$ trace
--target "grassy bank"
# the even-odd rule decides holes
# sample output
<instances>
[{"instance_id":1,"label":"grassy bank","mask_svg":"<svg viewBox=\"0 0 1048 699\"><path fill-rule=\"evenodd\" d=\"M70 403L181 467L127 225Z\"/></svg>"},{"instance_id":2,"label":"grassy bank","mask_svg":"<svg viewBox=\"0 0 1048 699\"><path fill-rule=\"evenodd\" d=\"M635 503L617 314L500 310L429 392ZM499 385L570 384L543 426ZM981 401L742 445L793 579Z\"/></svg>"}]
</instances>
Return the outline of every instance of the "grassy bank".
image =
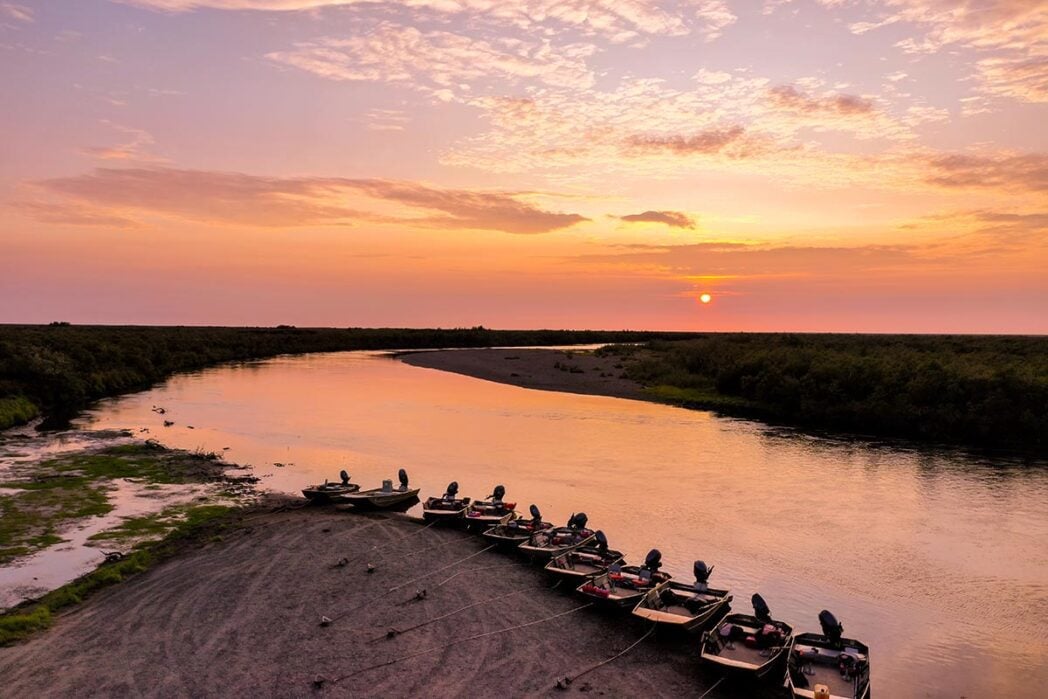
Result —
<instances>
[{"instance_id":1,"label":"grassy bank","mask_svg":"<svg viewBox=\"0 0 1048 699\"><path fill-rule=\"evenodd\" d=\"M210 505L186 508L183 517L170 521L166 536L160 540L140 544L121 560L104 564L98 568L30 603L24 604L0 615L0 646L14 643L51 626L57 613L82 602L92 594L142 572L192 546L219 538L224 529L242 513L242 508Z\"/></svg>"},{"instance_id":2,"label":"grassy bank","mask_svg":"<svg viewBox=\"0 0 1048 699\"><path fill-rule=\"evenodd\" d=\"M0 486L8 492L0 497L0 565L62 541L61 532L74 524L113 511L114 507L107 495L115 479L131 479L147 487L168 484L211 482L222 479L226 466L205 455L165 449L149 443L136 443L69 455L37 463L14 466ZM185 506L140 520L150 520L149 525L144 521L128 520L111 532L102 532L108 539L121 540L124 534L160 534L188 517L192 508Z\"/></svg>"},{"instance_id":3,"label":"grassy bank","mask_svg":"<svg viewBox=\"0 0 1048 699\"><path fill-rule=\"evenodd\" d=\"M284 354L369 349L409 349L435 347L481 347L497 345L547 345L637 341L685 336L681 334L591 331L496 331L479 327L468 329L345 329L159 327L80 326L57 324L48 326L0 325L0 429L26 422L41 413L57 419L71 416L96 399L147 388L177 372L192 371L224 362L260 359Z\"/></svg>"},{"instance_id":4,"label":"grassy bank","mask_svg":"<svg viewBox=\"0 0 1048 699\"><path fill-rule=\"evenodd\" d=\"M780 334L717 334L681 341L658 341L639 346L613 346L600 351L624 363L628 377L641 382L655 399L811 428L983 448L1000 448L1038 454L1048 452L1048 337L806 335Z\"/></svg>"}]
</instances>

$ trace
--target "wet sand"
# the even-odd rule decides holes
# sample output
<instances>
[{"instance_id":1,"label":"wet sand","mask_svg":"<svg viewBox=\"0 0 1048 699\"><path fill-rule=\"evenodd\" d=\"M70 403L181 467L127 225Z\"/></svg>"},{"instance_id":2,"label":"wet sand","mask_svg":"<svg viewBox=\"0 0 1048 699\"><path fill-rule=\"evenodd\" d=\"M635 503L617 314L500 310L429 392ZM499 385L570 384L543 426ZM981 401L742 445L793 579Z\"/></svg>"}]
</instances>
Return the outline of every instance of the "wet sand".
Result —
<instances>
[{"instance_id":1,"label":"wet sand","mask_svg":"<svg viewBox=\"0 0 1048 699\"><path fill-rule=\"evenodd\" d=\"M575 681L565 694L554 688L557 678L577 673L625 649L648 630L642 622L588 608L570 612L586 602L551 586L540 568L527 566L515 553L484 551L486 540L454 529L424 528L418 522L396 514L361 515L330 508L308 507L250 515L215 540L102 592L56 620L54 627L14 647L0 648L0 675L6 696L468 696L562 695L579 692L610 696L680 696L701 694L718 679L697 666L695 642L650 637L629 653ZM564 616L513 631L447 645L473 635L523 624L566 612ZM387 638L389 629L401 629L479 603L434 623ZM708 697L744 696L719 688ZM328 627L319 625L322 614L335 619ZM425 600L415 600L417 589L426 589ZM351 561L343 567L334 566L343 556ZM369 560L377 567L370 575L366 569ZM368 554L375 544L386 548Z\"/></svg>"},{"instance_id":2,"label":"wet sand","mask_svg":"<svg viewBox=\"0 0 1048 699\"><path fill-rule=\"evenodd\" d=\"M640 384L622 376L624 370L617 357L599 357L589 353L548 349L470 349L399 353L398 358L410 365L452 372L491 381L535 389L636 399L651 399Z\"/></svg>"}]
</instances>

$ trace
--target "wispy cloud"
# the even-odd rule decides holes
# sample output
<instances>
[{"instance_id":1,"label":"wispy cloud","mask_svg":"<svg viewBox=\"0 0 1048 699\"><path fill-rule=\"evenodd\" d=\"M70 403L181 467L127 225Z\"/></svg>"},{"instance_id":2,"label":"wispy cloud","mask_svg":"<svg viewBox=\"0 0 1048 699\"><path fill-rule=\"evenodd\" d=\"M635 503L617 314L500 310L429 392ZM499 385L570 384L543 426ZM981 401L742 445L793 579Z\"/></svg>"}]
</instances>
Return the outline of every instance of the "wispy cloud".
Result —
<instances>
[{"instance_id":1,"label":"wispy cloud","mask_svg":"<svg viewBox=\"0 0 1048 699\"><path fill-rule=\"evenodd\" d=\"M570 27L589 34L605 36L615 41L628 41L639 36L662 35L678 36L697 34L709 40L715 39L737 19L724 0L518 0L514 2L493 2L489 0L117 0L125 3L165 11L187 11L203 8L228 10L281 11L312 10L335 7L366 6L386 11L398 9L414 12L428 11L441 15L462 15L475 20L485 20L536 32L561 27Z\"/></svg>"},{"instance_id":2,"label":"wispy cloud","mask_svg":"<svg viewBox=\"0 0 1048 699\"><path fill-rule=\"evenodd\" d=\"M270 60L304 70L329 79L351 81L379 81L401 83L430 92L445 99L462 90L462 84L485 80L515 81L525 79L559 87L584 88L593 84L594 77L584 61L597 49L589 44L553 45L547 40L522 40L505 37L490 41L445 31L424 32L414 27L384 22L368 33L347 38L323 38L299 44L293 50L273 52L266 55Z\"/></svg>"},{"instance_id":3,"label":"wispy cloud","mask_svg":"<svg viewBox=\"0 0 1048 699\"><path fill-rule=\"evenodd\" d=\"M6 17L12 20L24 23L31 23L35 21L33 9L24 5L6 2L0 2L0 16Z\"/></svg>"},{"instance_id":4,"label":"wispy cloud","mask_svg":"<svg viewBox=\"0 0 1048 699\"><path fill-rule=\"evenodd\" d=\"M122 143L110 146L94 146L81 149L83 154L102 160L113 160L147 162L164 162L164 159L152 153L151 149L155 142L153 136L148 132L142 129L128 127L103 119L101 123L126 136Z\"/></svg>"},{"instance_id":5,"label":"wispy cloud","mask_svg":"<svg viewBox=\"0 0 1048 699\"><path fill-rule=\"evenodd\" d=\"M675 211L660 211L650 210L640 213L620 216L619 219L628 223L660 223L671 227L689 229L693 229L697 226L694 219L683 212Z\"/></svg>"},{"instance_id":6,"label":"wispy cloud","mask_svg":"<svg viewBox=\"0 0 1048 699\"><path fill-rule=\"evenodd\" d=\"M950 188L987 188L1042 191L1048 190L1048 156L1040 154L988 156L978 155L952 154L928 157L926 162L929 169L925 177L931 183Z\"/></svg>"},{"instance_id":7,"label":"wispy cloud","mask_svg":"<svg viewBox=\"0 0 1048 699\"><path fill-rule=\"evenodd\" d=\"M492 230L513 233L543 233L568 227L587 219L577 214L550 212L525 202L512 193L439 188L416 183L384 180L319 177L269 177L236 173L151 167L147 168L98 168L84 175L41 180L34 184L39 193L61 197L58 207L51 210L45 201L31 201L20 205L23 211L40 218L62 216L76 206L82 220L95 225L107 216L115 220L132 221L137 214L158 214L196 221L262 227L293 227L323 225L347 225L362 221L442 228ZM76 223L77 216L69 215L63 222Z\"/></svg>"},{"instance_id":8,"label":"wispy cloud","mask_svg":"<svg viewBox=\"0 0 1048 699\"><path fill-rule=\"evenodd\" d=\"M875 108L872 100L856 95L842 94L831 94L819 96L813 96L790 85L782 85L770 88L769 93L773 104L779 107L801 112L831 112L840 115L864 115L871 114Z\"/></svg>"}]
</instances>

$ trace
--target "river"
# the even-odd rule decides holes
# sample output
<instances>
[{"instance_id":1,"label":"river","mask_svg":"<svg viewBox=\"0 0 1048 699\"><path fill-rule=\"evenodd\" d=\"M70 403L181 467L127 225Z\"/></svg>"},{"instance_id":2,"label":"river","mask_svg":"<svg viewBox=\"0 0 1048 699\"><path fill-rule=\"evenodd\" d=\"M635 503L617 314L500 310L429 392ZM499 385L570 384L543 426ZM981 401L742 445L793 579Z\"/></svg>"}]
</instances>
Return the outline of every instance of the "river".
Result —
<instances>
[{"instance_id":1,"label":"river","mask_svg":"<svg viewBox=\"0 0 1048 699\"><path fill-rule=\"evenodd\" d=\"M1042 465L987 461L969 455L812 437L751 422L639 401L530 390L407 365L378 353L339 353L277 359L177 376L154 390L105 401L81 418L80 427L146 429L168 446L222 452L232 461L251 465L266 487L290 493L347 469L355 481L372 488L404 466L423 495L441 493L449 480L458 480L463 495L486 496L500 482L522 510L534 502L548 519L560 521L579 510L634 562L655 546L662 551L667 570L687 580L695 558L717 566L710 584L733 589L736 609L748 611L750 594L759 590L775 614L802 631L818 630L817 613L825 607L842 619L846 634L871 646L873 685L880 697L1035 697L1048 683L1048 470Z\"/></svg>"}]
</instances>

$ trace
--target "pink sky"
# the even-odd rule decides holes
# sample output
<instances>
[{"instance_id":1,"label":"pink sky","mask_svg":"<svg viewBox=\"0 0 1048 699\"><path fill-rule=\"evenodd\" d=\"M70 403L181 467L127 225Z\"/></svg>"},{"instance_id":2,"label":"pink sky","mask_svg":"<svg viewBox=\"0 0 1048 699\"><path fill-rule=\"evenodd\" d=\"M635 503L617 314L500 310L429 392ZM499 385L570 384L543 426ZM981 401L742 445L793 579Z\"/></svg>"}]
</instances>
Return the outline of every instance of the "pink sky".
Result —
<instances>
[{"instance_id":1,"label":"pink sky","mask_svg":"<svg viewBox=\"0 0 1048 699\"><path fill-rule=\"evenodd\" d=\"M1035 0L252 0L0 0L0 322L357 325L1028 333L1048 333L1048 3Z\"/></svg>"}]
</instances>

